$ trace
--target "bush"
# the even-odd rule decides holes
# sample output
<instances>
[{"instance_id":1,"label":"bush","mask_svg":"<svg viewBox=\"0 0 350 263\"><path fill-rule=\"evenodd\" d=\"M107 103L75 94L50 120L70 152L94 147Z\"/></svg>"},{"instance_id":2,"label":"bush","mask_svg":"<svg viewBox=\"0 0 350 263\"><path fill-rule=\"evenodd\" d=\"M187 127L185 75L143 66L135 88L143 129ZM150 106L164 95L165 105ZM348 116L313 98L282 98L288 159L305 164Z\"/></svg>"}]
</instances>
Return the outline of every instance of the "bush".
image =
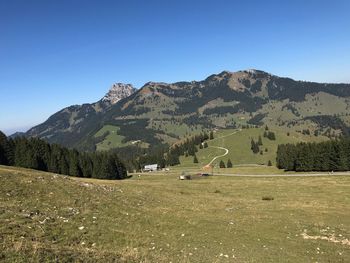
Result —
<instances>
[{"instance_id":1,"label":"bush","mask_svg":"<svg viewBox=\"0 0 350 263\"><path fill-rule=\"evenodd\" d=\"M263 195L262 200L266 201L270 201L274 200L274 197L270 196L264 196Z\"/></svg>"}]
</instances>

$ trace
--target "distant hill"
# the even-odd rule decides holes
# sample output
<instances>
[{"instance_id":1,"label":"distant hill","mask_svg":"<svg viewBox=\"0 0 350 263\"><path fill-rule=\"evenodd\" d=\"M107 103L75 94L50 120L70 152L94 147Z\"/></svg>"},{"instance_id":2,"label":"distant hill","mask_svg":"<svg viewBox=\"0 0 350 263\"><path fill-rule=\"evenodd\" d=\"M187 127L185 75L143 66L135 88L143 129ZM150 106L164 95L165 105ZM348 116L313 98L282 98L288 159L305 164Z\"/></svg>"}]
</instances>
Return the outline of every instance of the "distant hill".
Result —
<instances>
[{"instance_id":1,"label":"distant hill","mask_svg":"<svg viewBox=\"0 0 350 263\"><path fill-rule=\"evenodd\" d=\"M190 134L198 133L205 129L222 128L234 128L249 125L254 126L267 124L272 127L277 126L287 130L306 134L317 135L335 136L349 133L350 117L348 113L350 108L350 84L334 84L297 81L289 78L279 77L260 70L244 70L236 72L224 71L218 74L214 74L201 81L168 83L148 82L141 89L136 90L130 85L118 84L113 88L116 92L108 93L113 97L118 93L117 99L111 99L107 96L93 104L76 105L64 109L53 115L45 122L29 130L25 136L40 137L52 142L87 150L102 150L129 145L138 144L144 147L166 143L172 143Z\"/></svg>"}]
</instances>

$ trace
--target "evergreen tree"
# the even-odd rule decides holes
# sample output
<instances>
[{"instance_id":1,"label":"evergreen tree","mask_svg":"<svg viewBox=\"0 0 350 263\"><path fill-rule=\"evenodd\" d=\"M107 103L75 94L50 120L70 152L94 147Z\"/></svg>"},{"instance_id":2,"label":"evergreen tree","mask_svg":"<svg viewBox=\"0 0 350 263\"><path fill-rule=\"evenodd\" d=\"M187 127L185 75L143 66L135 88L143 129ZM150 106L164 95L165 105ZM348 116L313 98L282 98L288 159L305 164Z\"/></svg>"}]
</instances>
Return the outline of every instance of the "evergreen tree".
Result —
<instances>
[{"instance_id":1,"label":"evergreen tree","mask_svg":"<svg viewBox=\"0 0 350 263\"><path fill-rule=\"evenodd\" d=\"M210 131L209 139L212 140L214 139L214 136L213 131Z\"/></svg>"},{"instance_id":2,"label":"evergreen tree","mask_svg":"<svg viewBox=\"0 0 350 263\"><path fill-rule=\"evenodd\" d=\"M258 145L261 146L263 145L262 139L260 135L259 136L258 141Z\"/></svg>"},{"instance_id":3,"label":"evergreen tree","mask_svg":"<svg viewBox=\"0 0 350 263\"><path fill-rule=\"evenodd\" d=\"M208 148L208 146L207 142L204 142L204 148Z\"/></svg>"},{"instance_id":4,"label":"evergreen tree","mask_svg":"<svg viewBox=\"0 0 350 263\"><path fill-rule=\"evenodd\" d=\"M59 162L59 170L61 174L64 174L69 175L69 164L67 159L69 158L69 151L66 149L62 148L60 149Z\"/></svg>"},{"instance_id":5,"label":"evergreen tree","mask_svg":"<svg viewBox=\"0 0 350 263\"><path fill-rule=\"evenodd\" d=\"M226 167L228 168L232 168L233 166L233 165L230 159L228 159Z\"/></svg>"},{"instance_id":6,"label":"evergreen tree","mask_svg":"<svg viewBox=\"0 0 350 263\"><path fill-rule=\"evenodd\" d=\"M7 165L8 163L7 155L6 151L8 144L7 138L5 134L0 131L0 164Z\"/></svg>"},{"instance_id":7,"label":"evergreen tree","mask_svg":"<svg viewBox=\"0 0 350 263\"><path fill-rule=\"evenodd\" d=\"M222 168L226 168L225 165L225 164L222 159L219 164L219 167Z\"/></svg>"},{"instance_id":8,"label":"evergreen tree","mask_svg":"<svg viewBox=\"0 0 350 263\"><path fill-rule=\"evenodd\" d=\"M272 163L270 159L268 162L268 166L272 166Z\"/></svg>"},{"instance_id":9,"label":"evergreen tree","mask_svg":"<svg viewBox=\"0 0 350 263\"><path fill-rule=\"evenodd\" d=\"M198 160L196 155L194 155L193 163L194 161L194 163L198 163Z\"/></svg>"},{"instance_id":10,"label":"evergreen tree","mask_svg":"<svg viewBox=\"0 0 350 263\"><path fill-rule=\"evenodd\" d=\"M276 140L275 133L270 131L267 133L267 138L271 140Z\"/></svg>"},{"instance_id":11,"label":"evergreen tree","mask_svg":"<svg viewBox=\"0 0 350 263\"><path fill-rule=\"evenodd\" d=\"M91 158L89 154L85 153L79 156L79 166L81 170L81 174L82 176L87 178L91 178L93 173L93 163Z\"/></svg>"},{"instance_id":12,"label":"evergreen tree","mask_svg":"<svg viewBox=\"0 0 350 263\"><path fill-rule=\"evenodd\" d=\"M252 150L254 154L259 153L260 150L259 147L258 143L256 142L252 139L251 140L251 150Z\"/></svg>"}]
</instances>

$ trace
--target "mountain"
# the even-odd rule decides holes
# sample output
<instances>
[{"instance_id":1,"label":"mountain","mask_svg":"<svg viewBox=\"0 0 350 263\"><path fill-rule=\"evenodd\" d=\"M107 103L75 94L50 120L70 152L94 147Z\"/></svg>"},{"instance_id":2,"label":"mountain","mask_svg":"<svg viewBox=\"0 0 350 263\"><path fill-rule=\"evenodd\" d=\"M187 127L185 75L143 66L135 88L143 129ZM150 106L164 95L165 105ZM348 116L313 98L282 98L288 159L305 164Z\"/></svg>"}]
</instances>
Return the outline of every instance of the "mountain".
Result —
<instances>
[{"instance_id":1,"label":"mountain","mask_svg":"<svg viewBox=\"0 0 350 263\"><path fill-rule=\"evenodd\" d=\"M191 133L198 133L205 129L243 127L247 125L267 125L278 126L304 133L335 136L341 133L348 134L350 119L348 112L350 108L350 84L334 84L297 81L289 78L279 77L260 70L244 70L236 72L224 71L218 74L214 74L201 81L181 82L171 83L149 82L136 92L131 85L117 84L103 99L96 103L68 107L53 115L45 122L29 130L25 135L44 138L49 141L60 143L66 146L90 150L96 149L101 150L123 146L138 144L143 147L147 147L165 143L171 143Z\"/></svg>"},{"instance_id":2,"label":"mountain","mask_svg":"<svg viewBox=\"0 0 350 263\"><path fill-rule=\"evenodd\" d=\"M136 90L131 84L115 83L101 100L91 104L75 105L65 108L49 117L47 121L28 130L25 135L29 137L39 137L45 139L50 142L57 143L67 146L77 146L80 140L89 134L98 124L103 115L115 104L119 101L133 94Z\"/></svg>"}]
</instances>

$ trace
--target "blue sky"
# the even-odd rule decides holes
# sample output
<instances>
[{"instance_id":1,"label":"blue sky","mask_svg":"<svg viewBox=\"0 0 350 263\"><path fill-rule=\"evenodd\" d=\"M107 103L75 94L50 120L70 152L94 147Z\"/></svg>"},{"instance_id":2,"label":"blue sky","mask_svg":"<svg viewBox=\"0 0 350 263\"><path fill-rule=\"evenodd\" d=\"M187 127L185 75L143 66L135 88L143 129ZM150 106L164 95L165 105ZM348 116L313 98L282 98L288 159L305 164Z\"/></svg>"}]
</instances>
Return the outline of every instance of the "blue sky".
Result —
<instances>
[{"instance_id":1,"label":"blue sky","mask_svg":"<svg viewBox=\"0 0 350 263\"><path fill-rule=\"evenodd\" d=\"M233 71L250 68L261 69L277 75L321 82L350 82L350 0L317 1L311 0L305 1L204 1L136 1L128 0L122 1L34 0L28 1L0 0L0 129L9 134L16 130L24 130L46 120L50 115L66 106L99 100L107 91L113 82L131 83L139 88L147 81L173 82L183 80L200 80L211 74L226 70Z\"/></svg>"}]
</instances>

